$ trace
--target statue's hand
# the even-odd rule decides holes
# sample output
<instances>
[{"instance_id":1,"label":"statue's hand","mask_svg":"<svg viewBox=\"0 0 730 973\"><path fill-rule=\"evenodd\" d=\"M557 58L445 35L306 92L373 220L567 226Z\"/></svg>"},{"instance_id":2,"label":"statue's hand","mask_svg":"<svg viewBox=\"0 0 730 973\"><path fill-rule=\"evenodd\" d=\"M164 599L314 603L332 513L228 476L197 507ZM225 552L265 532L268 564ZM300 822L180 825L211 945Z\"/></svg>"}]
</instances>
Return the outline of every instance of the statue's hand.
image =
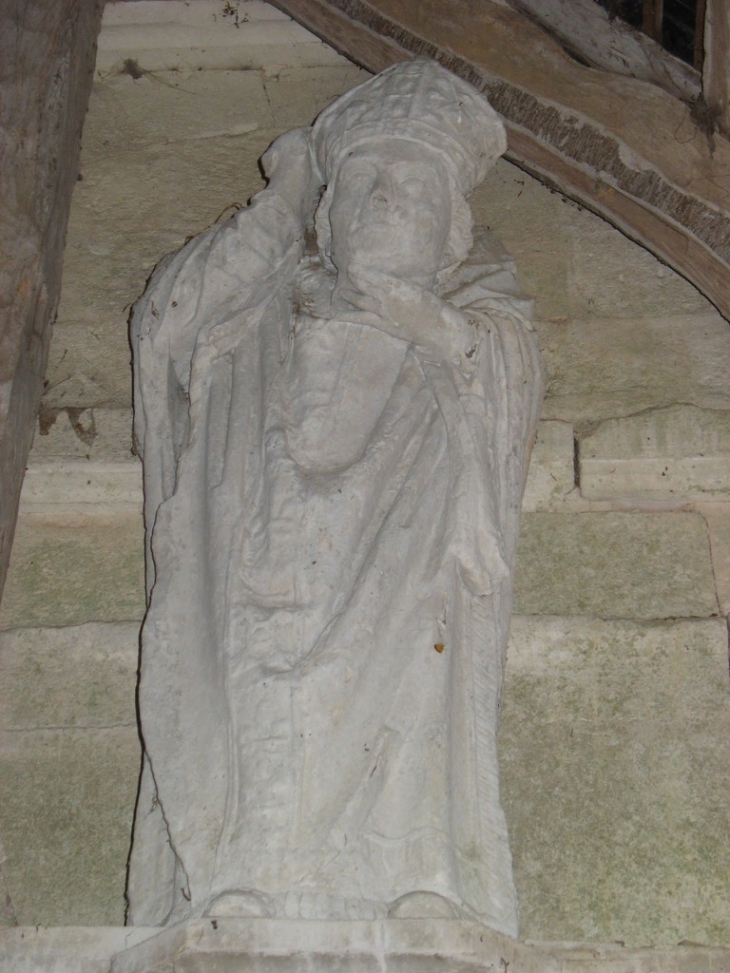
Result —
<instances>
[{"instance_id":1,"label":"statue's hand","mask_svg":"<svg viewBox=\"0 0 730 973\"><path fill-rule=\"evenodd\" d=\"M262 156L263 169L269 181L267 187L284 198L304 223L312 215L318 192L322 184L322 179L315 161L311 141L311 128L301 128L284 133L276 139Z\"/></svg>"},{"instance_id":2,"label":"statue's hand","mask_svg":"<svg viewBox=\"0 0 730 973\"><path fill-rule=\"evenodd\" d=\"M371 326L414 344L428 357L438 361L447 358L462 357L471 358L474 354L477 342L477 333L462 312L424 287L354 263L348 267L349 284L340 285L339 294L356 310L347 316L356 322Z\"/></svg>"}]
</instances>

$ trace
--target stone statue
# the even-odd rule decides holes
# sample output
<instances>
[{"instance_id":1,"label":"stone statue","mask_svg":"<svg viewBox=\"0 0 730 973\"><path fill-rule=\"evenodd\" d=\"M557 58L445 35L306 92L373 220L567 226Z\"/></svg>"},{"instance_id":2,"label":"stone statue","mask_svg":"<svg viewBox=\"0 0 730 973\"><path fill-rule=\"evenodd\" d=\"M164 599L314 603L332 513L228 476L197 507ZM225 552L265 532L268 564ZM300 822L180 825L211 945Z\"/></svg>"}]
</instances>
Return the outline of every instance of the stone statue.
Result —
<instances>
[{"instance_id":1,"label":"stone statue","mask_svg":"<svg viewBox=\"0 0 730 973\"><path fill-rule=\"evenodd\" d=\"M466 196L505 149L503 126L482 95L434 62L420 59L396 65L343 96L309 127L282 135L263 157L269 185L227 223L204 232L159 265L133 315L136 435L144 463L150 604L143 631L139 701L145 756L136 817L128 890L131 923L158 926L204 914L304 918L467 917L515 935L517 911L505 822L500 805L496 745L500 687L512 596L511 574L525 474L542 394L542 371L528 302L519 295L510 259L489 235L473 234Z\"/></svg>"}]
</instances>

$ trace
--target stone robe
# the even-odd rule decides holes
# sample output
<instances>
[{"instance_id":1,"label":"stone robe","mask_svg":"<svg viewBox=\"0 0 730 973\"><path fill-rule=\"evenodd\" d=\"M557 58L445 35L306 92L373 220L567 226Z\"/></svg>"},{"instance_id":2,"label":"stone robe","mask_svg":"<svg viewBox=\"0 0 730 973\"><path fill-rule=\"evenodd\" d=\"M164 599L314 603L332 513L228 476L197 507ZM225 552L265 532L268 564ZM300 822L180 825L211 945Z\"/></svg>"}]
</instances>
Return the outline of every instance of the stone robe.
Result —
<instances>
[{"instance_id":1,"label":"stone robe","mask_svg":"<svg viewBox=\"0 0 730 973\"><path fill-rule=\"evenodd\" d=\"M222 892L255 890L276 917L382 918L397 898L415 890L438 893L465 915L515 935L517 914L506 828L500 804L496 744L500 690L512 595L511 573L525 473L542 393L541 367L527 302L519 298L509 258L486 237L441 290L441 297L461 309L474 326L474 345L430 356L374 327L318 317L295 296L291 285L304 252L303 229L284 201L268 189L228 223L199 236L159 267L133 315L136 435L144 461L149 607L143 631L139 701L145 756L129 878L130 921L149 926L201 915Z\"/></svg>"}]
</instances>

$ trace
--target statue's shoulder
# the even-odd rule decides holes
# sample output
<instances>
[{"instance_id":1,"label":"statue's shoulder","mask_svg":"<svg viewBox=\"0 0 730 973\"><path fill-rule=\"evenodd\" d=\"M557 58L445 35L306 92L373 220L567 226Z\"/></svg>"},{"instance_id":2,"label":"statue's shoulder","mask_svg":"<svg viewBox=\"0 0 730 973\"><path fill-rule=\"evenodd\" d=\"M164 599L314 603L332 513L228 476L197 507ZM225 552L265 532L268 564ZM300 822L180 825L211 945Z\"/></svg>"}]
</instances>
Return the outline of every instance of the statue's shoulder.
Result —
<instances>
[{"instance_id":1,"label":"statue's shoulder","mask_svg":"<svg viewBox=\"0 0 730 973\"><path fill-rule=\"evenodd\" d=\"M517 321L528 330L532 330L534 301L523 293L517 278L515 261L495 234L483 227L476 227L473 233L474 241L468 256L440 287L439 291L442 298L460 309L488 313L502 313Z\"/></svg>"}]
</instances>

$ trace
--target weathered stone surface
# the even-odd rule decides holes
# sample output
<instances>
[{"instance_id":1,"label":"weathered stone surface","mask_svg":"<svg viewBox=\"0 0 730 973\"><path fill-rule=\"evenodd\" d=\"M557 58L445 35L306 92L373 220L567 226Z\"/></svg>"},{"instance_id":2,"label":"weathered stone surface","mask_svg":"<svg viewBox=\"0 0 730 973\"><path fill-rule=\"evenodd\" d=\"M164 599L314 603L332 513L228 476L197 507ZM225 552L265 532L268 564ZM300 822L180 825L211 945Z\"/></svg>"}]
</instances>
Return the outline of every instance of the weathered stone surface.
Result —
<instances>
[{"instance_id":1,"label":"weathered stone surface","mask_svg":"<svg viewBox=\"0 0 730 973\"><path fill-rule=\"evenodd\" d=\"M336 970L342 973L413 973L419 969L435 973L482 973L508 968L518 973L560 973L560 957L541 945L525 944L474 922L432 918L426 920L338 921L294 921L227 919L193 922L172 927L115 957L111 965L111 973L144 973L153 969L162 973L232 973L237 970L250 970L254 973L294 973L301 970Z\"/></svg>"},{"instance_id":2,"label":"weathered stone surface","mask_svg":"<svg viewBox=\"0 0 730 973\"><path fill-rule=\"evenodd\" d=\"M574 448L573 429L571 424L557 421L539 422L536 440L533 448L522 507L522 511L532 511L551 507L561 502L574 488Z\"/></svg>"},{"instance_id":3,"label":"weathered stone surface","mask_svg":"<svg viewBox=\"0 0 730 973\"><path fill-rule=\"evenodd\" d=\"M654 317L632 318L597 318L578 321L544 321L540 327L541 348L547 364L550 380L542 418L564 419L578 426L599 420L634 414L642 410L680 403L721 410L730 408L730 391L726 380L730 361L730 330L726 322L715 312L692 315L675 315L666 313Z\"/></svg>"},{"instance_id":4,"label":"weathered stone surface","mask_svg":"<svg viewBox=\"0 0 730 973\"><path fill-rule=\"evenodd\" d=\"M312 125L282 135L265 155L268 189L224 227L195 238L156 271L130 322L135 364L135 427L144 458L146 523L153 526L151 567L155 581L142 637L139 702L146 757L128 883L131 921L171 925L196 915L339 919L471 915L503 932L516 932L516 911L504 823L495 792L480 785L495 774L496 683L512 599L499 581L511 572L520 502L542 394L542 371L529 303L519 293L509 257L491 235L465 239L460 218L468 193L505 149L503 124L483 96L432 61L424 58L396 65L334 102ZM331 260L314 263L301 245L316 209L317 242ZM486 630L494 643L490 656L471 659Z\"/></svg>"},{"instance_id":5,"label":"weathered stone surface","mask_svg":"<svg viewBox=\"0 0 730 973\"><path fill-rule=\"evenodd\" d=\"M132 434L132 413L130 409L113 409L55 410L44 407L37 426L29 459L30 466L51 462L78 460L88 462L126 462L135 459Z\"/></svg>"},{"instance_id":6,"label":"weathered stone surface","mask_svg":"<svg viewBox=\"0 0 730 973\"><path fill-rule=\"evenodd\" d=\"M306 119L311 120L336 97L370 77L369 73L344 59L338 65L309 68L285 68L272 74L267 72L264 78L264 86L268 104L276 126L284 130L302 125Z\"/></svg>"},{"instance_id":7,"label":"weathered stone surface","mask_svg":"<svg viewBox=\"0 0 730 973\"><path fill-rule=\"evenodd\" d=\"M46 407L127 406L132 403L127 330L129 308L139 295L150 272L165 253L180 246L188 236L242 206L264 185L257 166L259 156L287 123L285 106L297 105L302 114L298 123L313 117L326 101L355 83L360 74L342 58L341 65L321 71L291 69L266 79L261 71L196 72L182 77L175 73L145 75L137 80L125 75L95 82L87 124L86 148L82 160L83 181L77 185L66 250L64 288L47 370Z\"/></svg>"},{"instance_id":8,"label":"weathered stone surface","mask_svg":"<svg viewBox=\"0 0 730 973\"><path fill-rule=\"evenodd\" d=\"M472 204L476 218L497 233L517 262L519 277L527 292L535 296L537 317L542 320L572 318L576 319L663 316L681 313L713 313L708 302L686 281L647 251L620 234L607 222L558 193L549 190L535 178L503 159L472 196ZM601 328L610 330L610 324L601 324ZM547 330L549 340L554 329Z\"/></svg>"},{"instance_id":9,"label":"weathered stone surface","mask_svg":"<svg viewBox=\"0 0 730 973\"><path fill-rule=\"evenodd\" d=\"M515 610L523 614L582 614L616 618L655 618L711 615L718 612L706 522L700 515L689 513L543 513L527 513L522 519L515 586Z\"/></svg>"},{"instance_id":10,"label":"weathered stone surface","mask_svg":"<svg viewBox=\"0 0 730 973\"><path fill-rule=\"evenodd\" d=\"M136 726L120 726L103 729L43 729L4 731L3 755L0 764L0 825L6 850L5 876L19 924L61 925L65 924L118 925L123 923L125 874L140 761L140 747Z\"/></svg>"},{"instance_id":11,"label":"weathered stone surface","mask_svg":"<svg viewBox=\"0 0 730 973\"><path fill-rule=\"evenodd\" d=\"M15 922L31 924L121 924L124 912L123 891L140 757L136 720L135 695L139 625L133 624L89 624L74 628L20 629L0 634L0 728L4 739L0 765L0 822L5 848L3 870Z\"/></svg>"},{"instance_id":12,"label":"weathered stone surface","mask_svg":"<svg viewBox=\"0 0 730 973\"><path fill-rule=\"evenodd\" d=\"M0 614L0 629L23 627L76 625L87 621L116 621L141 619L144 613L144 581L143 528L141 512L112 513L111 517L80 517L28 514L19 521L13 553Z\"/></svg>"},{"instance_id":13,"label":"weathered stone surface","mask_svg":"<svg viewBox=\"0 0 730 973\"><path fill-rule=\"evenodd\" d=\"M718 503L697 504L698 512L704 516L708 527L714 576L718 599L722 613L730 616L730 504Z\"/></svg>"},{"instance_id":14,"label":"weathered stone surface","mask_svg":"<svg viewBox=\"0 0 730 973\"><path fill-rule=\"evenodd\" d=\"M214 0L198 0L193 4L178 0L166 0L165 4L158 2L133 2L111 4L106 8L97 61L97 72L124 71L126 59L133 57L141 70L164 71L219 70L223 69L244 70L266 67L270 72L280 66L334 65L344 60L337 52L267 3L256 0L236 0L227 7Z\"/></svg>"},{"instance_id":15,"label":"weathered stone surface","mask_svg":"<svg viewBox=\"0 0 730 973\"><path fill-rule=\"evenodd\" d=\"M133 451L131 411L122 409L52 409L44 407L34 439L21 495L21 515L43 511L49 514L61 507L77 511L84 507L90 513L111 514L112 508L129 507L141 510L142 500L141 463ZM119 509L123 515L131 512Z\"/></svg>"},{"instance_id":16,"label":"weathered stone surface","mask_svg":"<svg viewBox=\"0 0 730 973\"><path fill-rule=\"evenodd\" d=\"M42 926L23 926L0 930L0 968L18 973L84 973L108 973L110 958L119 951L130 948L145 939L159 933L156 929L119 927L67 926L48 929Z\"/></svg>"},{"instance_id":17,"label":"weathered stone surface","mask_svg":"<svg viewBox=\"0 0 730 973\"><path fill-rule=\"evenodd\" d=\"M513 617L500 739L503 798L508 819L521 906L521 935L528 938L621 940L628 945L676 944L683 940L711 944L727 943L730 933L730 854L725 839L730 821L727 798L730 781L730 697L728 693L727 634L724 619L640 624L592 619Z\"/></svg>"},{"instance_id":18,"label":"weathered stone surface","mask_svg":"<svg viewBox=\"0 0 730 973\"><path fill-rule=\"evenodd\" d=\"M78 627L19 629L0 633L0 726L16 730L49 727L107 727L115 725L136 726L135 694L138 653L139 625L135 623L90 623Z\"/></svg>"},{"instance_id":19,"label":"weathered stone surface","mask_svg":"<svg viewBox=\"0 0 730 973\"><path fill-rule=\"evenodd\" d=\"M601 423L579 440L580 494L590 499L633 498L692 500L706 498L730 498L730 411L704 410L685 405L675 405Z\"/></svg>"}]
</instances>

